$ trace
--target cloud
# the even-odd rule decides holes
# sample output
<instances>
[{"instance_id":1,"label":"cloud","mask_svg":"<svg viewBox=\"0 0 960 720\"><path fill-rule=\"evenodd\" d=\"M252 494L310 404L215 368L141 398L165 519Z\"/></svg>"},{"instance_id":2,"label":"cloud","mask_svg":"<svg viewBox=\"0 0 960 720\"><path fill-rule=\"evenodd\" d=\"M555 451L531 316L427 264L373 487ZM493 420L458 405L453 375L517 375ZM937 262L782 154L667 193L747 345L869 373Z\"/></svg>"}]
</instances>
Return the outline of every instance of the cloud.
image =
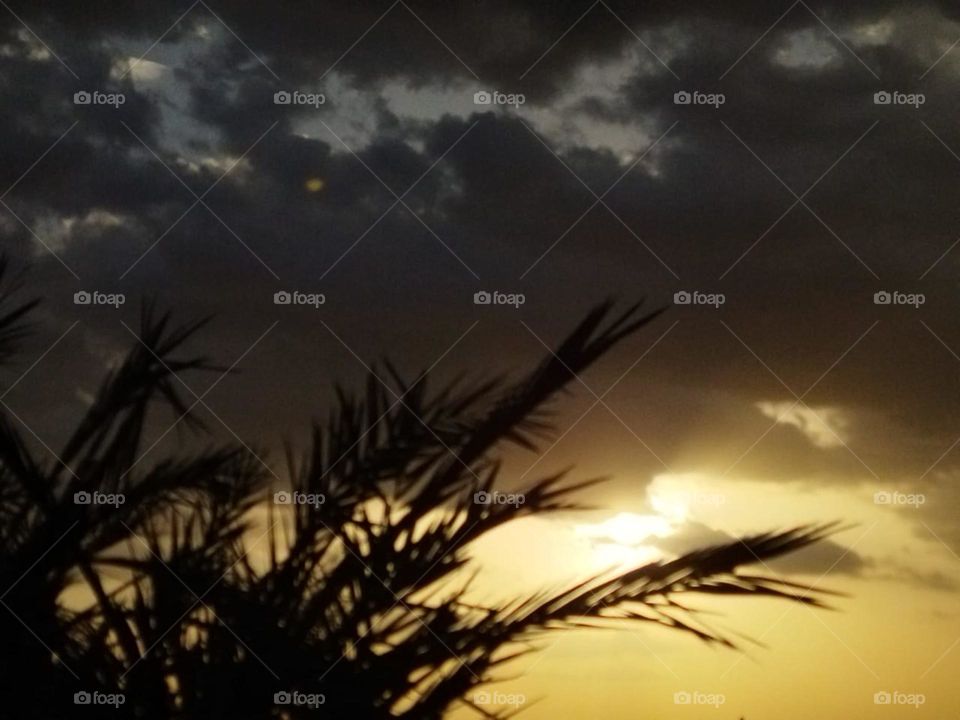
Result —
<instances>
[{"instance_id":1,"label":"cloud","mask_svg":"<svg viewBox=\"0 0 960 720\"><path fill-rule=\"evenodd\" d=\"M584 8L495 0L484 3L390 10L370 4L236 6L222 11L222 23L198 5L152 49L151 45L185 9L169 3L113 3L110 10L58 2L10 5L81 78L77 80L8 13L0 13L0 99L18 111L0 117L5 162L0 168L0 192L17 183L5 200L30 230L0 207L4 246L33 269L54 326L65 327L78 317L69 299L76 283L30 233L42 237L91 287L121 287L136 302L152 296L190 315L216 314L210 346L239 352L276 318L270 298L279 287L320 288L331 298L323 316L366 358L386 353L428 367L474 320L471 296L481 284L526 292L525 321L544 338L557 338L589 304L610 294L665 303L681 288L725 292L722 314L673 307L654 332L678 324L605 401L631 429L611 419L609 447L636 478L664 469L630 434L643 438L666 464L752 478L852 485L873 475L908 482L939 460L945 474L959 465L950 448L960 426L960 405L942 400L960 393L955 357L960 341L953 320L960 308L952 283L960 265L953 198L940 190L956 180L957 163L936 137L958 150L957 52L947 55L923 82L927 100L922 113L873 105L879 82L907 89L956 40L959 11L949 2L906 8L896 2L829 2L814 10L850 46L845 48L801 5L751 48L779 14L760 1L729 9L707 2L610 7L654 53L600 5L575 25ZM284 343L266 344L246 360L255 379L285 367L260 394L242 376L219 403L252 433L289 426L322 409L324 380L363 370L324 335L314 316L292 314L283 321ZM483 317L456 362L505 371L543 351L515 319ZM75 107L70 98L81 87L115 87L129 96L121 111ZM517 110L473 107L472 90L480 87L525 93L528 102ZM922 312L873 305L874 291L899 288L928 294ZM300 86L330 95L322 108L277 108L274 91ZM644 336L598 372L597 389L612 383L653 341ZM674 105L678 89L725 92L723 111ZM82 317L92 343L122 344L114 317ZM83 349L65 359L64 375L92 376L99 362ZM791 409L767 366L810 405ZM71 397L55 377L45 405ZM954 520L944 514L934 527L952 540ZM144 61L124 79L116 72L149 49ZM241 389L257 394L258 413L252 413ZM322 179L322 192L304 191L311 178ZM215 183L203 206L190 205Z\"/></svg>"},{"instance_id":2,"label":"cloud","mask_svg":"<svg viewBox=\"0 0 960 720\"><path fill-rule=\"evenodd\" d=\"M816 448L829 449L842 446L849 440L846 431L850 420L843 411L836 408L824 407L812 408L796 402L786 401L775 402L762 401L755 404L763 415L774 419L777 423L796 427Z\"/></svg>"}]
</instances>

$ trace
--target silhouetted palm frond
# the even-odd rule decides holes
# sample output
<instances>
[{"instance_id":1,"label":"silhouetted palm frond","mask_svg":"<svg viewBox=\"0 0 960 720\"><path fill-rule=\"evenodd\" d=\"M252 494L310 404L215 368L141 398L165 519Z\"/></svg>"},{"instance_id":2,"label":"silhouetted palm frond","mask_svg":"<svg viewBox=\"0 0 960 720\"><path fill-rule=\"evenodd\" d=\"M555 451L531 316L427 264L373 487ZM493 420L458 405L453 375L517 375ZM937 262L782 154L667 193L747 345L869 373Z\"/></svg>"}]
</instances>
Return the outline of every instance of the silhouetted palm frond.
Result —
<instances>
[{"instance_id":1,"label":"silhouetted palm frond","mask_svg":"<svg viewBox=\"0 0 960 720\"><path fill-rule=\"evenodd\" d=\"M144 460L144 430L150 409L161 404L191 423L190 406L179 388L179 374L214 367L205 357L184 355L184 348L202 324L179 327L147 308L138 339L121 365L110 376L54 461L35 456L12 422L0 415L0 586L6 589L0 629L12 645L0 668L0 705L44 677L46 697L21 716L49 720L77 716L71 693L82 689L124 694L126 716L153 719L313 717L313 709L276 703L277 692L298 691L324 697L325 716L360 718L439 718L459 701L486 717L501 717L473 703L467 694L520 654L540 633L579 626L653 622L732 647L732 641L702 624L679 600L689 594L770 596L820 607L822 594L773 576L746 573L743 568L810 545L834 530L830 525L761 534L616 574L586 578L567 588L488 607L466 601L472 581L483 571L471 561L476 540L519 517L580 508L576 497L599 480L568 481L566 472L547 475L518 488L525 502L514 506L481 501L502 484L501 452L511 444L532 450L553 432L548 407L579 373L658 316L636 305L617 315L608 302L597 307L532 371L519 379L455 380L433 389L426 374L409 383L389 362L373 370L360 394L339 387L327 421L315 425L307 451L287 450L289 489L314 503L280 504L272 494L284 485L247 446L224 445L190 456ZM118 507L76 504L76 492L122 493L127 501ZM88 708L90 717L112 717L107 709ZM83 594L86 602L66 602L67 592Z\"/></svg>"}]
</instances>

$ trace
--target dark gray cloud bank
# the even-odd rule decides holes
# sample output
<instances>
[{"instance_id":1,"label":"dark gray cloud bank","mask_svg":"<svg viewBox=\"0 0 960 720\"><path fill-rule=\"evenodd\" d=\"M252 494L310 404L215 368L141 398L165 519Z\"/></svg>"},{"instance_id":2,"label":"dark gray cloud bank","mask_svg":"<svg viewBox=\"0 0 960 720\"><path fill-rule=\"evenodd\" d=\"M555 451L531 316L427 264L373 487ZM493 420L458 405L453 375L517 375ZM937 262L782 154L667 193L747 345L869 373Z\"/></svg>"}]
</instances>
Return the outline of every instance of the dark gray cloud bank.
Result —
<instances>
[{"instance_id":1,"label":"dark gray cloud bank","mask_svg":"<svg viewBox=\"0 0 960 720\"><path fill-rule=\"evenodd\" d=\"M0 193L0 239L44 299L44 328L30 350L35 359L75 322L79 322L6 399L41 437L54 441L131 339L142 299L152 297L186 317L214 315L206 344L228 365L277 324L206 400L238 434L271 446L323 411L331 380L359 378L364 360L389 355L410 373L430 365L479 320L437 367L438 373L524 366L593 303L611 294L669 305L679 290L724 294L722 307L678 306L584 380L599 394L667 330L655 349L625 377L606 401L659 460L602 410L570 435L542 468L572 459L603 472L630 464L638 478L669 469L719 472L735 463L735 476L921 489L932 497L923 515L954 548L960 544L955 515L960 378L957 276L960 215L953 191L960 173L960 132L957 128L960 14L954 3L653 3L610 3L110 3L12 2L0 14ZM522 309L474 306L472 296L480 288L526 294ZM126 294L122 309L76 306L72 296L83 289ZM321 309L275 306L273 293L293 289L327 296ZM484 89L525 95L520 107L474 105L473 94ZM875 305L874 293L885 290L924 294L921 307ZM280 90L326 94L320 107L274 104ZM124 93L120 107L74 104L74 92ZM680 91L724 94L720 107L675 104ZM919 106L874 103L879 91L924 95ZM575 398L559 423L565 428L593 399ZM617 455L616 464L580 454L593 445ZM198 392L216 378L191 378Z\"/></svg>"}]
</instances>

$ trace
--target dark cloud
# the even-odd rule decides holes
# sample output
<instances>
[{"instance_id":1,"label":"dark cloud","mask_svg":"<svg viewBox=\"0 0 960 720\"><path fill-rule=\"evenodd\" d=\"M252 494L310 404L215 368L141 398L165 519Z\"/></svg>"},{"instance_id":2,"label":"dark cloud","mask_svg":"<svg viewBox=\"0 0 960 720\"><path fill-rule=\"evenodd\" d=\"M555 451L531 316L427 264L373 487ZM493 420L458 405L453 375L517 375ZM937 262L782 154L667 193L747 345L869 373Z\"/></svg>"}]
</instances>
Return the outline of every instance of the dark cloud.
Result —
<instances>
[{"instance_id":1,"label":"dark cloud","mask_svg":"<svg viewBox=\"0 0 960 720\"><path fill-rule=\"evenodd\" d=\"M600 446L645 479L668 467L779 481L916 483L960 434L960 394L958 300L954 286L960 251L950 252L960 217L949 189L960 171L954 54L923 75L955 39L956 7L942 2L906 8L891 2L809 4L846 47L801 4L764 35L782 11L756 1L731 9L707 2L608 5L650 47L651 53L601 4L584 16L585 4L508 2L197 5L175 25L190 3L9 3L43 43L7 12L0 12L0 132L4 149L0 193L40 160L4 199L30 230L0 206L3 247L31 268L51 329L35 343L38 354L76 319L82 324L12 396L44 438L56 434L130 336L116 320L134 325L140 299L154 297L184 315L216 315L207 340L229 364L275 321L280 323L244 363L247 373L223 382L211 400L240 433L258 438L291 432L322 409L329 380L363 372L355 357L399 356L412 373L434 362L476 319L482 321L437 370L514 368L544 352L536 336L551 343L595 300L613 294L667 304L679 289L725 293L721 309L676 308L587 380L599 392L615 381L674 320L679 323L605 402L630 429L602 409L550 455L551 464ZM792 390L813 408L835 408L847 421L841 445L820 447L794 425L774 423L756 404L794 402ZM120 288L131 300L120 314L80 312L71 299L79 287ZM483 288L524 291L529 302L514 315L481 313L470 303L474 291ZM326 292L325 309L278 314L271 295L284 288ZM515 111L473 106L469 98L480 87L524 92L529 102ZM272 93L297 87L329 94L321 108L276 106ZM120 109L75 106L73 92L97 88L126 94ZM926 293L919 310L876 306L872 294L883 289ZM927 101L918 109L874 105L878 89L924 92ZM720 109L674 105L675 91L724 92ZM955 542L953 510L932 515L936 530ZM122 78L123 68L169 29L140 67ZM31 234L36 233L82 280L76 281ZM390 97L424 97L404 110ZM956 455L948 451L939 468L956 468ZM346 349L320 323L322 319L351 347Z\"/></svg>"}]
</instances>

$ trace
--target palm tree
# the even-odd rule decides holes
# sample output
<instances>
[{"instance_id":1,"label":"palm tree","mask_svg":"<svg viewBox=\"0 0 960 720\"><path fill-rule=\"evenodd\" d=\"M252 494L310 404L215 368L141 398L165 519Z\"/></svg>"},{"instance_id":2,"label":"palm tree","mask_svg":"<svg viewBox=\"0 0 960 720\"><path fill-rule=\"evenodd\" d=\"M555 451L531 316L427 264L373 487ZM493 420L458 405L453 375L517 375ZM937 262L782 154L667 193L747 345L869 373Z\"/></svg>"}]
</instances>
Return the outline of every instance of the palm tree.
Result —
<instances>
[{"instance_id":1,"label":"palm tree","mask_svg":"<svg viewBox=\"0 0 960 720\"><path fill-rule=\"evenodd\" d=\"M830 533L830 526L809 526L752 536L617 574L584 578L568 587L489 607L468 602L465 595L475 574L470 552L479 538L520 517L578 509L575 494L598 481L569 482L564 473L546 476L521 488L526 501L518 507L474 501L501 483L501 452L508 443L531 449L552 432L547 410L573 377L657 316L636 305L619 314L607 302L593 309L540 365L518 380L455 381L432 389L425 375L409 382L389 363L371 372L361 393L341 389L326 421L315 423L308 449L299 454L288 448L285 479L276 476L258 452L239 442L193 454L140 464L147 418L157 404L167 404L198 433L205 432L178 386L179 374L213 368L208 358L183 355L202 323L179 327L148 306L142 314L140 340L110 375L54 460L34 454L15 421L0 412L0 630L7 646L0 662L0 705L27 719L89 717L259 719L317 717L310 705L322 702L326 718L440 718L458 702L472 706L481 717L505 717L474 701L472 694L544 632L606 622L655 622L733 648L731 640L695 621L678 601L684 594L766 595L820 607L821 599L810 590L781 579L742 572L741 567L807 546ZM8 361L25 333L31 303L17 303L8 286L1 294L0 357ZM126 496L121 506L76 504L74 494L95 491ZM77 691L124 698L123 708L74 704ZM315 500L314 504L277 504L277 489ZM83 589L91 599L80 609L63 598L68 588ZM263 564L252 560L251 549L261 538L267 551ZM261 508L267 509L266 526L255 521Z\"/></svg>"}]
</instances>

